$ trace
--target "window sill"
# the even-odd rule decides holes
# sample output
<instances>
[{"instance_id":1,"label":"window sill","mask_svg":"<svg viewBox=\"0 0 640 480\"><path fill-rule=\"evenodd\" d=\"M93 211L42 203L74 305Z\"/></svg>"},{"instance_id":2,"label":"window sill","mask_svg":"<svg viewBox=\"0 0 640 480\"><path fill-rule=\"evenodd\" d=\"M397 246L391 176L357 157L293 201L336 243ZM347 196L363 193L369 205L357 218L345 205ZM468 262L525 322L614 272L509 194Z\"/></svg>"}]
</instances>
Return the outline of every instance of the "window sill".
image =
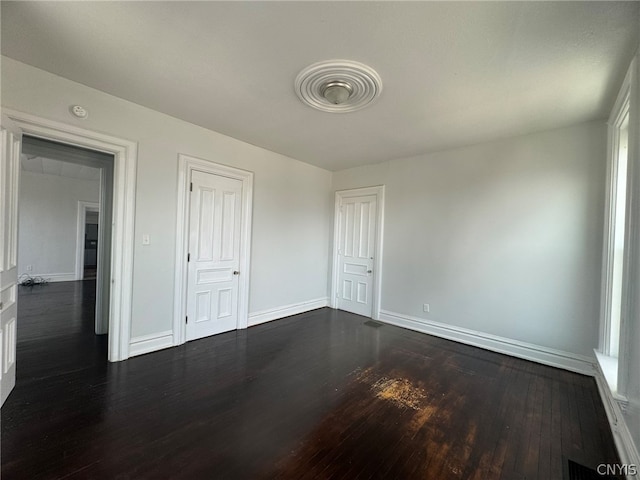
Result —
<instances>
[{"instance_id":1,"label":"window sill","mask_svg":"<svg viewBox=\"0 0 640 480\"><path fill-rule=\"evenodd\" d=\"M618 393L618 358L605 355L599 352L595 351L595 353L600 369L604 376L612 395L615 400L622 404L626 404L628 401L626 397Z\"/></svg>"}]
</instances>

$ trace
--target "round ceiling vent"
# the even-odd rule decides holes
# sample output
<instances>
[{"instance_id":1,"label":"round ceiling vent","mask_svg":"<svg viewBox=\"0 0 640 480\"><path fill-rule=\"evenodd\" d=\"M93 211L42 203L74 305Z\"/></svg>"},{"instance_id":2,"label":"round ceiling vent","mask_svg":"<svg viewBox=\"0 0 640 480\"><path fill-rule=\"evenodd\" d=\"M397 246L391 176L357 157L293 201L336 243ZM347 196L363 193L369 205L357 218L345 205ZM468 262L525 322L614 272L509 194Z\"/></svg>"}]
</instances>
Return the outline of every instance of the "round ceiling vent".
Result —
<instances>
[{"instance_id":1,"label":"round ceiling vent","mask_svg":"<svg viewBox=\"0 0 640 480\"><path fill-rule=\"evenodd\" d=\"M332 113L351 112L363 108L371 103L382 93L382 81L376 71L366 65L354 61L344 60L330 60L316 63L302 70L295 79L295 90L301 101L316 109Z\"/></svg>"}]
</instances>

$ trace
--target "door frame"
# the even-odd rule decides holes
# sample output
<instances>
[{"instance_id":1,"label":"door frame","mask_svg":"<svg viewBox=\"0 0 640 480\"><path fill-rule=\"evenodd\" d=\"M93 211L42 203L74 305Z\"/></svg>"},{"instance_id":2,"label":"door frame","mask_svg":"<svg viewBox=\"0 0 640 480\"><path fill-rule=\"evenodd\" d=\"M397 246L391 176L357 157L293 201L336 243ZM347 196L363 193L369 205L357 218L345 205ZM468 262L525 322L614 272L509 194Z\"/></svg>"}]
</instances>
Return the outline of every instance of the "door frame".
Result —
<instances>
[{"instance_id":1,"label":"door frame","mask_svg":"<svg viewBox=\"0 0 640 480\"><path fill-rule=\"evenodd\" d=\"M86 216L87 212L96 212L99 214L98 221L98 240L96 278L96 293L95 324L94 328L96 335L108 334L108 320L103 313L103 296L102 274L107 258L106 259L105 241L109 241L105 238L104 219L100 207L100 203L82 201L78 201L77 220L76 261L75 277L78 282L84 279L85 236L86 230ZM105 176L101 168L101 202L104 195L105 184Z\"/></svg>"},{"instance_id":2,"label":"door frame","mask_svg":"<svg viewBox=\"0 0 640 480\"><path fill-rule=\"evenodd\" d=\"M186 342L186 330L188 271L187 259L189 244L190 184L191 175L194 170L235 179L242 181L242 196L240 254L240 272L238 288L238 310L237 329L244 329L248 328L251 231L252 227L253 172L248 171L220 164L207 160L183 154L178 154L178 205L177 212L174 307L173 337L175 346Z\"/></svg>"},{"instance_id":3,"label":"door frame","mask_svg":"<svg viewBox=\"0 0 640 480\"><path fill-rule=\"evenodd\" d=\"M338 266L338 249L341 225L340 218L341 214L340 207L343 199L353 197L368 195L375 195L377 208L375 242L375 250L376 252L373 264L372 301L372 319L379 320L381 307L382 265L383 251L384 215L385 191L385 185L374 186L335 191L334 217L331 289L330 304L331 308L337 309L338 304L337 300L339 275Z\"/></svg>"},{"instance_id":4,"label":"door frame","mask_svg":"<svg viewBox=\"0 0 640 480\"><path fill-rule=\"evenodd\" d=\"M137 143L132 141L100 133L10 109L3 108L3 112L21 129L23 134L65 144L81 147L113 155L114 159L113 201L111 245L112 245L110 272L110 298L108 337L108 361L113 362L129 359L130 334L131 328L135 211L136 174L137 168Z\"/></svg>"},{"instance_id":5,"label":"door frame","mask_svg":"<svg viewBox=\"0 0 640 480\"><path fill-rule=\"evenodd\" d=\"M17 264L18 214L17 208L20 171L20 148L22 133L17 125L9 119L6 115L2 114L2 136L0 160L0 314L0 407L16 385L16 376L17 318L18 287Z\"/></svg>"},{"instance_id":6,"label":"door frame","mask_svg":"<svg viewBox=\"0 0 640 480\"><path fill-rule=\"evenodd\" d=\"M96 212L99 214L98 221L98 228L100 232L102 229L102 217L100 214L100 207L99 203L82 201L78 201L77 216L77 228L76 251L76 265L75 274L76 280L84 280L84 262L86 218L86 212ZM98 247L97 256L99 269L102 252L99 243Z\"/></svg>"}]
</instances>

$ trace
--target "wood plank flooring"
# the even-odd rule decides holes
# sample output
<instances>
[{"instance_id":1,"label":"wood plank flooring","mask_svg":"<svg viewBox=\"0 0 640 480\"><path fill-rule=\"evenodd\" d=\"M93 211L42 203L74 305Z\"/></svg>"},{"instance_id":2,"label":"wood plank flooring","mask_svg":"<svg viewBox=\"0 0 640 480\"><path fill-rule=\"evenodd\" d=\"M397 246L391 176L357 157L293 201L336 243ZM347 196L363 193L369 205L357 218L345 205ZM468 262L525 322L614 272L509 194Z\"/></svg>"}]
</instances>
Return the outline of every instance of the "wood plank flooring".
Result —
<instances>
[{"instance_id":1,"label":"wood plank flooring","mask_svg":"<svg viewBox=\"0 0 640 480\"><path fill-rule=\"evenodd\" d=\"M223 334L115 364L107 363L106 338L93 335L94 281L50 284L44 287L20 288L17 386L2 409L1 463L3 479L349 479L456 479L501 480L522 479L561 480L569 459L594 469L599 463L619 463L594 379L387 325L377 328L363 325L366 318L325 308L240 331Z\"/></svg>"}]
</instances>

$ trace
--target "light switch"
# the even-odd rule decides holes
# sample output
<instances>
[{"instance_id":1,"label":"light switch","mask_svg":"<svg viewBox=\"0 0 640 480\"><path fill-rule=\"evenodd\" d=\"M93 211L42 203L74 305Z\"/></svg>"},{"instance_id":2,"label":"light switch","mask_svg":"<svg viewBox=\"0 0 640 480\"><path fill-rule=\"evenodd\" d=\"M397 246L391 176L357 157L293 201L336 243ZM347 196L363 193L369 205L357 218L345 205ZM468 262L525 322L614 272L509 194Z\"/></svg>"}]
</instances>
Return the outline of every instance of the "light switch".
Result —
<instances>
[{"instance_id":1,"label":"light switch","mask_svg":"<svg viewBox=\"0 0 640 480\"><path fill-rule=\"evenodd\" d=\"M143 234L142 239L142 244L145 245L149 245L150 243L150 238L149 234Z\"/></svg>"}]
</instances>

